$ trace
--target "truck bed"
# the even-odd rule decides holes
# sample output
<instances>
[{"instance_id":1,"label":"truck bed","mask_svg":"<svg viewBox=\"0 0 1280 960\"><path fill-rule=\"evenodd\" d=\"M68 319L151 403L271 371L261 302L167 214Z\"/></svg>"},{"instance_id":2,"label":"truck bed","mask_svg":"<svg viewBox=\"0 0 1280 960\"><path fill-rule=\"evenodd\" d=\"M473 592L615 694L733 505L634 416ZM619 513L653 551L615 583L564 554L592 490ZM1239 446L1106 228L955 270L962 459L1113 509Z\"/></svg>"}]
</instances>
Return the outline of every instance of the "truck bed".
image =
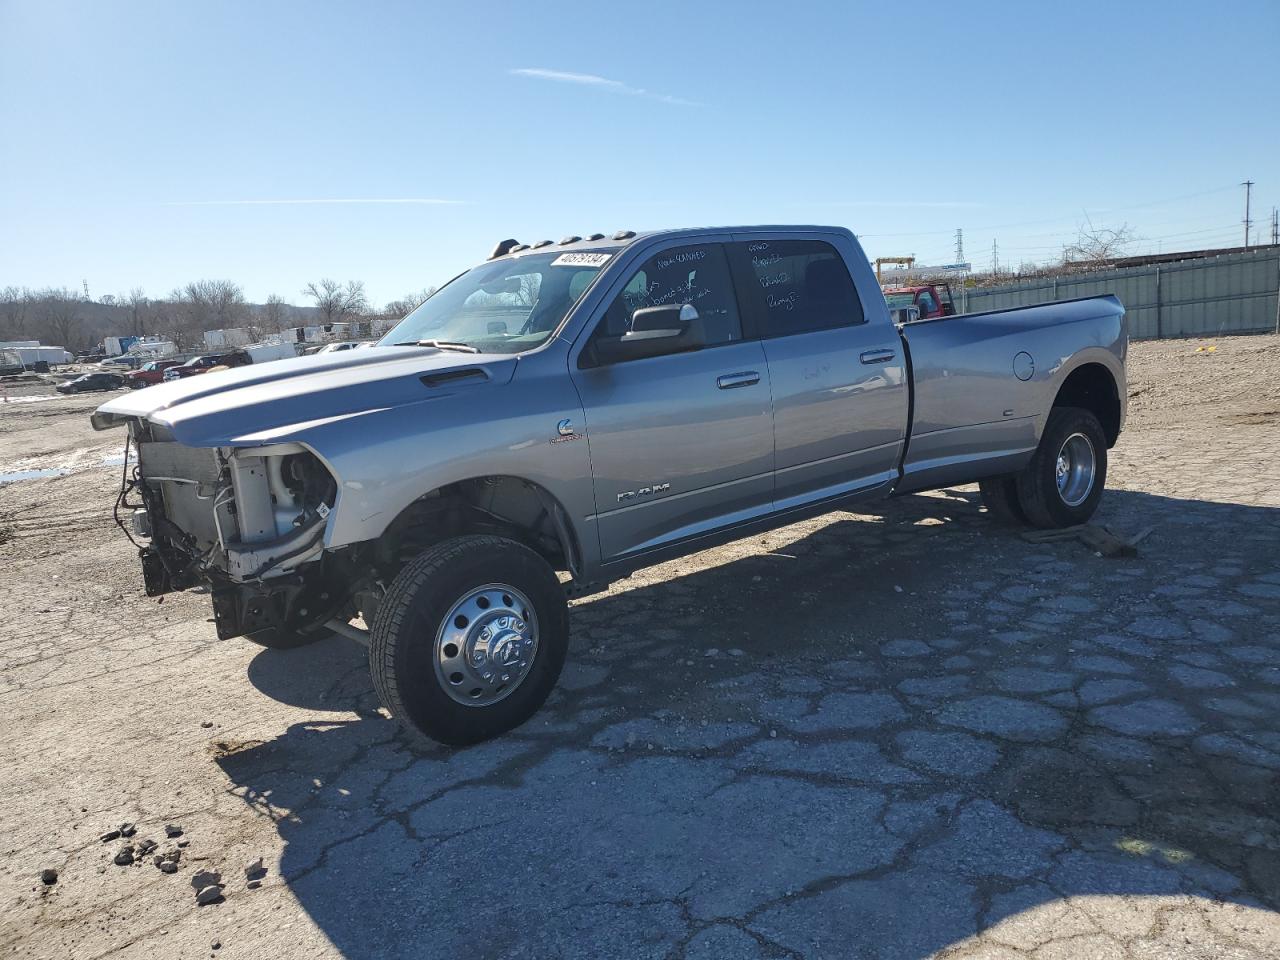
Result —
<instances>
[{"instance_id":1,"label":"truck bed","mask_svg":"<svg viewBox=\"0 0 1280 960\"><path fill-rule=\"evenodd\" d=\"M912 409L899 492L933 488L1018 471L1036 448L1046 417L1065 375L1083 363L1096 362L1121 373L1126 340L1123 305L1112 295L914 321L900 327L913 385Z\"/></svg>"}]
</instances>

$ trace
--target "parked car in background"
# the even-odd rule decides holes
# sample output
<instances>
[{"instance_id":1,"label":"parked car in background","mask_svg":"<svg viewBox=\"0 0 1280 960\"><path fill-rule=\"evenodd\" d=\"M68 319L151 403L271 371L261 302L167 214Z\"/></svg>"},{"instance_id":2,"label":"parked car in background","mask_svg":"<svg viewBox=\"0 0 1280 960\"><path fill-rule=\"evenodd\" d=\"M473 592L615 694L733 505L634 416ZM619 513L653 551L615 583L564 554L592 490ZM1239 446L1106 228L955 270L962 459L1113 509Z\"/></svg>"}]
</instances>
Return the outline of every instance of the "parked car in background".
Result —
<instances>
[{"instance_id":1,"label":"parked car in background","mask_svg":"<svg viewBox=\"0 0 1280 960\"><path fill-rule=\"evenodd\" d=\"M389 712L413 731L454 745L486 739L520 724L539 708L557 680L569 646L567 596L595 592L632 571L812 515L879 498L976 482L992 517L1049 529L1086 523L1104 494L1108 454L1125 424L1127 330L1124 307L1113 295L896 324L856 237L836 227L744 227L568 237L556 246L502 241L487 261L453 279L371 348L251 368L104 403L91 418L96 429L127 424L139 457L120 494L150 538L140 557L148 595L206 585L220 638L244 635L268 647L296 647L335 633L369 644L374 686Z\"/></svg>"},{"instance_id":2,"label":"parked car in background","mask_svg":"<svg viewBox=\"0 0 1280 960\"><path fill-rule=\"evenodd\" d=\"M313 352L317 355L340 352L354 349L362 345L359 341L343 341L341 342L334 342L326 344Z\"/></svg>"},{"instance_id":3,"label":"parked car in background","mask_svg":"<svg viewBox=\"0 0 1280 960\"><path fill-rule=\"evenodd\" d=\"M125 377L121 374L109 372L94 372L87 373L58 385L54 388L58 393L67 394L73 394L85 392L118 390L126 386Z\"/></svg>"},{"instance_id":4,"label":"parked car in background","mask_svg":"<svg viewBox=\"0 0 1280 960\"><path fill-rule=\"evenodd\" d=\"M211 354L194 357L182 364L166 369L163 373L163 380L167 382L186 378L208 372L215 369L227 369L268 362L274 360L295 358L298 352L293 344L285 342L269 342L258 344L253 344L220 354Z\"/></svg>"},{"instance_id":5,"label":"parked car in background","mask_svg":"<svg viewBox=\"0 0 1280 960\"><path fill-rule=\"evenodd\" d=\"M135 369L141 366L144 361L141 357L129 354L119 355L121 356L110 357L101 361L98 365L100 369L110 371L119 371Z\"/></svg>"},{"instance_id":6,"label":"parked car in background","mask_svg":"<svg viewBox=\"0 0 1280 960\"><path fill-rule=\"evenodd\" d=\"M125 375L128 386L135 389L160 383L163 379L164 372L170 368L181 365L184 361L176 360L156 360L146 363L139 369Z\"/></svg>"}]
</instances>

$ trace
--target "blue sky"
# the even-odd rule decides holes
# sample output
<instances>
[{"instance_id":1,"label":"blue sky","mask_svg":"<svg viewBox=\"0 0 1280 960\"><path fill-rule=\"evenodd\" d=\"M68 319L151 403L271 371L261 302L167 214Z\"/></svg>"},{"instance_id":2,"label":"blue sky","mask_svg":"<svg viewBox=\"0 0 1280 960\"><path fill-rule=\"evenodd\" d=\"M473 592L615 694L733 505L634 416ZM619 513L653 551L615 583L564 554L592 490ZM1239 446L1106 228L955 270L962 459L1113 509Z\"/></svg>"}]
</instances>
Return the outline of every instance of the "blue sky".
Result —
<instances>
[{"instance_id":1,"label":"blue sky","mask_svg":"<svg viewBox=\"0 0 1280 960\"><path fill-rule=\"evenodd\" d=\"M993 238L1003 263L1050 258L1082 223L1132 225L1145 248L1167 250L1240 243L1244 178L1254 179L1254 213L1262 230L1280 196L1280 2L1066 4L778 2L601 4L597 3L124 3L0 0L0 285L75 285L85 278L94 297L139 286L155 296L196 278L234 278L254 301L275 293L300 304L302 285L321 276L363 280L377 303L446 279L509 235L525 241L616 229L756 222L837 222L861 234L871 256L914 253L931 263L951 261L954 229L963 227L968 259L989 264Z\"/></svg>"}]
</instances>

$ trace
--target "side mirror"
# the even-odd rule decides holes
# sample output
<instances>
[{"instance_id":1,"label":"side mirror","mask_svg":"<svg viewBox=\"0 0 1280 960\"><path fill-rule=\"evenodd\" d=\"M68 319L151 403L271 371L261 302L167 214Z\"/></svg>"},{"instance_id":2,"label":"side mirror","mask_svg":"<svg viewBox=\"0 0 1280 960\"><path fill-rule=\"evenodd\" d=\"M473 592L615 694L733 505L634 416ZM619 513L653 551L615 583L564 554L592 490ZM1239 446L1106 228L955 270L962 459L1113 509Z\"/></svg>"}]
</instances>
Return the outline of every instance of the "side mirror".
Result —
<instances>
[{"instance_id":1,"label":"side mirror","mask_svg":"<svg viewBox=\"0 0 1280 960\"><path fill-rule=\"evenodd\" d=\"M696 308L687 303L662 305L638 309L632 314L632 329L619 337L602 338L595 345L597 359L604 364L691 351L705 346L705 339Z\"/></svg>"}]
</instances>

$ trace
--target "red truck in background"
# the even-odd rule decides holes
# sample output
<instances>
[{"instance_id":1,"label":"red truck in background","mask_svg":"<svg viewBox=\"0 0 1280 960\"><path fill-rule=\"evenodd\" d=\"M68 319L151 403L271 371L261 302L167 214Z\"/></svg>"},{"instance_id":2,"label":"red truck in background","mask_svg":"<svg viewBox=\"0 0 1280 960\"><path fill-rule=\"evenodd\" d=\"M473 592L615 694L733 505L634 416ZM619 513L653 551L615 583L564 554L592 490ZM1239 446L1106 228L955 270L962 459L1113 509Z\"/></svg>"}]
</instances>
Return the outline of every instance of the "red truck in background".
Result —
<instances>
[{"instance_id":1,"label":"red truck in background","mask_svg":"<svg viewBox=\"0 0 1280 960\"><path fill-rule=\"evenodd\" d=\"M884 289L884 294L890 310L914 306L919 310L919 319L925 319L955 315L956 311L949 283L927 284L909 286L889 287Z\"/></svg>"},{"instance_id":2,"label":"red truck in background","mask_svg":"<svg viewBox=\"0 0 1280 960\"><path fill-rule=\"evenodd\" d=\"M178 366L184 361L173 359L171 360L157 360L148 362L138 369L125 374L126 384L132 389L136 389L162 382L164 371L172 367Z\"/></svg>"}]
</instances>

